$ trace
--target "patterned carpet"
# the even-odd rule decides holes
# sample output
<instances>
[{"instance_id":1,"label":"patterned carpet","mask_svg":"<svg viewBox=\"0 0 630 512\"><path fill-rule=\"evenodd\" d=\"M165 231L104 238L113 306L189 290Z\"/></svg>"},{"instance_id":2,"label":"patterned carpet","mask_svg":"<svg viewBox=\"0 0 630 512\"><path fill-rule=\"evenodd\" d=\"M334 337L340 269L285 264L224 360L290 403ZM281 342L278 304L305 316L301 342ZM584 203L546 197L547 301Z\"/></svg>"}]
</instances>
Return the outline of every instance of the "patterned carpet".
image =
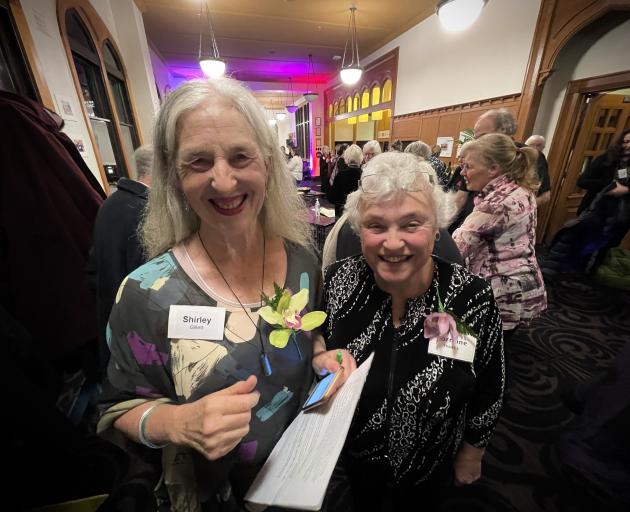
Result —
<instances>
[{"instance_id":1,"label":"patterned carpet","mask_svg":"<svg viewBox=\"0 0 630 512\"><path fill-rule=\"evenodd\" d=\"M469 488L455 489L444 505L442 511L527 512L577 512L599 510L629 510L629 504L625 506L591 476L578 473L562 460L560 447L567 434L582 425L581 419L571 412L562 399L562 392L610 368L625 343L630 343L630 293L600 286L585 278L565 278L548 284L549 304L547 312L527 329L519 330L506 348L508 376L507 394L501 419L485 458L482 479Z\"/></svg>"}]
</instances>

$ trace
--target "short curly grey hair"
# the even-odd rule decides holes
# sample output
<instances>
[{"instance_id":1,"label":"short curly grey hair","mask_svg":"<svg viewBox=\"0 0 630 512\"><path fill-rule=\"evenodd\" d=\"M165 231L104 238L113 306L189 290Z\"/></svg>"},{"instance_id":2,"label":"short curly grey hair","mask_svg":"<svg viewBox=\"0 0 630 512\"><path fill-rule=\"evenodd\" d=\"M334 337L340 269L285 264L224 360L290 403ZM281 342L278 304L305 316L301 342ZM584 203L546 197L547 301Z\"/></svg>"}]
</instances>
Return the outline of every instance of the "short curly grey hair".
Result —
<instances>
[{"instance_id":1,"label":"short curly grey hair","mask_svg":"<svg viewBox=\"0 0 630 512\"><path fill-rule=\"evenodd\" d=\"M410 144L405 148L404 153L411 153L417 157L425 159L423 160L428 160L432 153L430 146L422 141L415 141Z\"/></svg>"},{"instance_id":2,"label":"short curly grey hair","mask_svg":"<svg viewBox=\"0 0 630 512\"><path fill-rule=\"evenodd\" d=\"M349 165L353 164L358 166L361 165L363 158L363 153L360 147L356 144L352 144L345 150L343 154L343 158L346 164Z\"/></svg>"},{"instance_id":3,"label":"short curly grey hair","mask_svg":"<svg viewBox=\"0 0 630 512\"><path fill-rule=\"evenodd\" d=\"M370 140L364 144L362 149L364 154L368 151L372 150L375 156L376 155L381 153L382 152L380 144L377 140Z\"/></svg>"},{"instance_id":4,"label":"short curly grey hair","mask_svg":"<svg viewBox=\"0 0 630 512\"><path fill-rule=\"evenodd\" d=\"M410 187L422 180L426 180L426 185L421 192L428 197L435 217L435 228L447 227L457 211L451 193L444 192L438 184L435 172L431 165L408 153L387 152L376 156L367 163L363 171L363 176L373 175L378 177L376 187L367 194L362 191L361 187L347 196L345 211L348 217L348 221L356 233L360 234L361 218L362 213L366 206L387 201L407 192Z\"/></svg>"}]
</instances>

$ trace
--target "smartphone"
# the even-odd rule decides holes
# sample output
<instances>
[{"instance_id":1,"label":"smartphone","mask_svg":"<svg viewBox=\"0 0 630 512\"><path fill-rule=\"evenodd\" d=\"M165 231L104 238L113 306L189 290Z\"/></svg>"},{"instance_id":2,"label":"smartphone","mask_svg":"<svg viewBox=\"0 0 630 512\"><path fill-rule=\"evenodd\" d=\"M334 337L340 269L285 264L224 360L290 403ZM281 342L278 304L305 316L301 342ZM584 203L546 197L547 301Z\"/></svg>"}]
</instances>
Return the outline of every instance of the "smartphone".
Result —
<instances>
[{"instance_id":1,"label":"smartphone","mask_svg":"<svg viewBox=\"0 0 630 512\"><path fill-rule=\"evenodd\" d=\"M330 395L330 391L334 384L338 379L343 369L342 367L340 370L327 376L320 381L313 390L304 404L302 408L303 411L307 411L323 404Z\"/></svg>"}]
</instances>

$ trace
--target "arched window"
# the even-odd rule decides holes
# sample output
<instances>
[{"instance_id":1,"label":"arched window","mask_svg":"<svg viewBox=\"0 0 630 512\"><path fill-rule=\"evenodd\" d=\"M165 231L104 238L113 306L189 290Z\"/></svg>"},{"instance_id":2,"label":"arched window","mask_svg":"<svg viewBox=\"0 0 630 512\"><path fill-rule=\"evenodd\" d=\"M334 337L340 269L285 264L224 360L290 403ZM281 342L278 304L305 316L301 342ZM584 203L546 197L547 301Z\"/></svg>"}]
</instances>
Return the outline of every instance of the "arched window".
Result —
<instances>
[{"instance_id":1,"label":"arched window","mask_svg":"<svg viewBox=\"0 0 630 512\"><path fill-rule=\"evenodd\" d=\"M384 84L383 86L382 97L382 102L388 102L392 100L392 81L391 79L387 79Z\"/></svg>"},{"instance_id":2,"label":"arched window","mask_svg":"<svg viewBox=\"0 0 630 512\"><path fill-rule=\"evenodd\" d=\"M103 55L108 78L116 107L123 146L127 161L131 161L134 150L139 146L137 131L134 120L126 84L124 70L117 53L110 41L106 41L103 45Z\"/></svg>"},{"instance_id":3,"label":"arched window","mask_svg":"<svg viewBox=\"0 0 630 512\"><path fill-rule=\"evenodd\" d=\"M348 113L353 111L352 97L351 96L347 96L346 101L346 112Z\"/></svg>"},{"instance_id":4,"label":"arched window","mask_svg":"<svg viewBox=\"0 0 630 512\"><path fill-rule=\"evenodd\" d=\"M353 101L353 111L359 110L359 95L357 92L354 96Z\"/></svg>"},{"instance_id":5,"label":"arched window","mask_svg":"<svg viewBox=\"0 0 630 512\"><path fill-rule=\"evenodd\" d=\"M334 116L338 115L339 111L339 103L337 102L335 102L333 106L333 116Z\"/></svg>"},{"instance_id":6,"label":"arched window","mask_svg":"<svg viewBox=\"0 0 630 512\"><path fill-rule=\"evenodd\" d=\"M333 105L331 104L329 104L328 109L328 116L330 119L333 115Z\"/></svg>"},{"instance_id":7,"label":"arched window","mask_svg":"<svg viewBox=\"0 0 630 512\"><path fill-rule=\"evenodd\" d=\"M373 86L372 91L372 105L376 105L380 104L381 100L381 90L380 86L377 84Z\"/></svg>"},{"instance_id":8,"label":"arched window","mask_svg":"<svg viewBox=\"0 0 630 512\"><path fill-rule=\"evenodd\" d=\"M339 100L339 108L338 113L339 115L347 113L346 112L346 102L343 98Z\"/></svg>"},{"instance_id":9,"label":"arched window","mask_svg":"<svg viewBox=\"0 0 630 512\"><path fill-rule=\"evenodd\" d=\"M361 108L364 109L369 107L370 105L370 94L367 88L363 90L361 97Z\"/></svg>"},{"instance_id":10,"label":"arched window","mask_svg":"<svg viewBox=\"0 0 630 512\"><path fill-rule=\"evenodd\" d=\"M130 176L130 168L131 156L136 147L141 143L137 128L123 64L111 35L90 4L84 0L66 0L58 5L61 33L71 66L74 71L75 84L89 121L88 125L97 155L97 161L103 165L102 173L104 180L112 183L124 176Z\"/></svg>"}]
</instances>

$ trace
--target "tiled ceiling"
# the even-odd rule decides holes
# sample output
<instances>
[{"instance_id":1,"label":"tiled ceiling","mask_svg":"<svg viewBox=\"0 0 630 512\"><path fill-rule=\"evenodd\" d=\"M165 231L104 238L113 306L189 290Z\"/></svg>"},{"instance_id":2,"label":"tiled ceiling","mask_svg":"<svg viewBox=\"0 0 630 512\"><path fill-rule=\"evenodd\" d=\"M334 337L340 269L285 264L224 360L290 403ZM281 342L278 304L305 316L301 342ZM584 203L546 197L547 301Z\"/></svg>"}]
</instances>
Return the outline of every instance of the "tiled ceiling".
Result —
<instances>
[{"instance_id":1,"label":"tiled ceiling","mask_svg":"<svg viewBox=\"0 0 630 512\"><path fill-rule=\"evenodd\" d=\"M434 13L437 0L357 0L353 2L334 0L203 0L208 6L221 56L227 60L228 74L242 81L267 83L253 88L271 91L275 89L286 90L289 80L296 84L297 94L306 82L308 54L313 54L314 79L310 82L324 84L338 71L341 61L332 59L343 54L348 32L349 7L354 4L357 8L356 19L360 56L364 57ZM210 33L205 13L200 21L200 0L140 0L146 32L150 43L176 78L187 79L202 76L198 64L199 36L201 31L203 55L209 55L211 50Z\"/></svg>"}]
</instances>

